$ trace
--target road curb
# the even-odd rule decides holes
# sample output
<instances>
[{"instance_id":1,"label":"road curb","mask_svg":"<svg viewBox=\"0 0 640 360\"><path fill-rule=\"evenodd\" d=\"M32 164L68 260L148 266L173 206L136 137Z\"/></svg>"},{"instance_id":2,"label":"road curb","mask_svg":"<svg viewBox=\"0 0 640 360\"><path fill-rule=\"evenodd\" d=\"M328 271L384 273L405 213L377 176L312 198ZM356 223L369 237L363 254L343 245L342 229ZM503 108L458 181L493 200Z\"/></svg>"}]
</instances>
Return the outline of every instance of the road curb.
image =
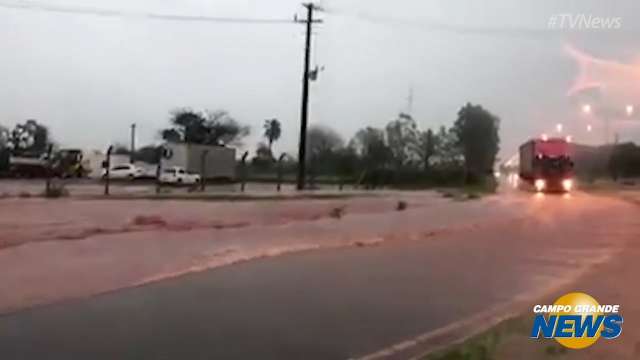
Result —
<instances>
[{"instance_id":1,"label":"road curb","mask_svg":"<svg viewBox=\"0 0 640 360\"><path fill-rule=\"evenodd\" d=\"M456 322L435 330L421 334L415 337L389 346L376 352L359 357L353 357L348 360L419 360L429 355L463 343L471 338L487 331L505 321L521 316L533 303L546 303L554 300L558 293L569 290L568 288L590 273L594 267L604 264L612 260L615 254L624 249L618 248L596 259L584 268L578 270L541 291L522 294L518 296L512 301L500 304L466 319Z\"/></svg>"}]
</instances>

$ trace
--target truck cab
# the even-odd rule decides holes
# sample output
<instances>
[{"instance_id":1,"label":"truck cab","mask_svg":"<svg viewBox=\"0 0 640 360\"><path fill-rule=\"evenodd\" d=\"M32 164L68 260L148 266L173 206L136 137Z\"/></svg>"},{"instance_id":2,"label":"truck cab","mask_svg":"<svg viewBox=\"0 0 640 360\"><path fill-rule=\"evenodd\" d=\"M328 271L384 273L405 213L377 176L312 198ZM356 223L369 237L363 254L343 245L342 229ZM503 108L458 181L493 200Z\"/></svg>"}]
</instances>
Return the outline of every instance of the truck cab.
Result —
<instances>
[{"instance_id":1,"label":"truck cab","mask_svg":"<svg viewBox=\"0 0 640 360\"><path fill-rule=\"evenodd\" d=\"M534 187L537 192L568 192L574 189L574 165L570 152L570 144L566 139L560 138L551 138L543 137L539 139L534 139L527 142L520 147L520 178Z\"/></svg>"}]
</instances>

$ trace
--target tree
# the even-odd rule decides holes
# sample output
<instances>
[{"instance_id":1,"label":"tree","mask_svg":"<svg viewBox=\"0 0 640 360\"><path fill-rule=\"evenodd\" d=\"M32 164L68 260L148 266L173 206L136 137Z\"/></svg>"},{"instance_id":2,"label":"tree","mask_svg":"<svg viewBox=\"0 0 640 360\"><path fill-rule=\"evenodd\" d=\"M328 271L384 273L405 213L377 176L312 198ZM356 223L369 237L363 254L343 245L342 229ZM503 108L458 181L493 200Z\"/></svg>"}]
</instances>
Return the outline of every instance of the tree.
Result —
<instances>
[{"instance_id":1,"label":"tree","mask_svg":"<svg viewBox=\"0 0 640 360\"><path fill-rule=\"evenodd\" d=\"M157 146L150 145L144 146L136 150L134 157L136 161L141 161L150 164L157 164L159 159L158 152L159 150Z\"/></svg>"},{"instance_id":2,"label":"tree","mask_svg":"<svg viewBox=\"0 0 640 360\"><path fill-rule=\"evenodd\" d=\"M465 170L467 173L467 181L492 172L496 157L499 150L499 118L489 112L479 105L473 105L468 103L459 110L457 119L452 129L457 138L457 144L460 148L464 156Z\"/></svg>"},{"instance_id":3,"label":"tree","mask_svg":"<svg viewBox=\"0 0 640 360\"><path fill-rule=\"evenodd\" d=\"M258 169L263 171L269 169L275 160L273 156L270 148L264 143L261 142L257 144L256 153L252 160L252 164Z\"/></svg>"},{"instance_id":4,"label":"tree","mask_svg":"<svg viewBox=\"0 0 640 360\"><path fill-rule=\"evenodd\" d=\"M172 127L165 129L161 131L162 138L167 141L191 143L197 144L222 146L239 144L241 140L249 134L249 127L240 125L236 120L223 110L200 112L185 108L172 111L170 122Z\"/></svg>"},{"instance_id":5,"label":"tree","mask_svg":"<svg viewBox=\"0 0 640 360\"><path fill-rule=\"evenodd\" d=\"M316 175L323 173L326 174L328 173L335 174L337 160L336 159L336 152L344 147L344 140L336 131L329 127L316 125L309 128L307 135L307 150L309 166L309 181L313 184Z\"/></svg>"},{"instance_id":6,"label":"tree","mask_svg":"<svg viewBox=\"0 0 640 360\"><path fill-rule=\"evenodd\" d=\"M441 167L445 167L449 168L461 166L463 162L463 158L458 145L458 140L456 135L452 129L448 129L444 126L441 126L434 138L434 155L432 156L437 164Z\"/></svg>"},{"instance_id":7,"label":"tree","mask_svg":"<svg viewBox=\"0 0 640 360\"><path fill-rule=\"evenodd\" d=\"M625 143L621 144L618 144L613 147L608 166L610 174L613 180L616 181L621 177L637 177L640 173L640 148L632 143Z\"/></svg>"},{"instance_id":8,"label":"tree","mask_svg":"<svg viewBox=\"0 0 640 360\"><path fill-rule=\"evenodd\" d=\"M343 184L345 179L354 177L357 171L358 157L357 153L354 149L350 147L346 147L337 151L335 155L335 167L336 173L340 178L340 188L342 189Z\"/></svg>"},{"instance_id":9,"label":"tree","mask_svg":"<svg viewBox=\"0 0 640 360\"><path fill-rule=\"evenodd\" d=\"M202 144L206 142L206 138L208 131L205 126L205 119L202 113L185 108L172 111L170 120L172 128L163 130L165 134L179 134L179 141L189 143Z\"/></svg>"},{"instance_id":10,"label":"tree","mask_svg":"<svg viewBox=\"0 0 640 360\"><path fill-rule=\"evenodd\" d=\"M428 130L420 134L420 149L421 155L423 162L423 167L426 172L430 169L430 162L431 158L435 155L436 151L436 139L432 130L428 128Z\"/></svg>"},{"instance_id":11,"label":"tree","mask_svg":"<svg viewBox=\"0 0 640 360\"><path fill-rule=\"evenodd\" d=\"M379 168L385 168L393 158L393 154L385 140L385 135L383 130L371 127L367 127L358 131L351 140L349 146L353 148L363 161L366 168L372 169Z\"/></svg>"},{"instance_id":12,"label":"tree","mask_svg":"<svg viewBox=\"0 0 640 360\"><path fill-rule=\"evenodd\" d=\"M8 147L9 143L10 135L9 129L1 125L0 126L0 150L2 150Z\"/></svg>"},{"instance_id":13,"label":"tree","mask_svg":"<svg viewBox=\"0 0 640 360\"><path fill-rule=\"evenodd\" d=\"M17 124L9 135L9 139L8 144L12 151L16 155L24 155L28 154L35 155L39 155L44 154L51 143L49 140L49 132L46 126L40 124L35 120L31 119L22 124Z\"/></svg>"},{"instance_id":14,"label":"tree","mask_svg":"<svg viewBox=\"0 0 640 360\"><path fill-rule=\"evenodd\" d=\"M10 154L9 143L10 133L8 129L0 125L0 173L7 171L9 167L10 158Z\"/></svg>"},{"instance_id":15,"label":"tree","mask_svg":"<svg viewBox=\"0 0 640 360\"><path fill-rule=\"evenodd\" d=\"M240 125L234 118L230 116L228 112L224 110L218 110L214 111L207 111L205 126L209 131L206 144L213 145L219 145L223 146L228 145L240 145L242 139L246 137L250 132L250 128L247 126Z\"/></svg>"},{"instance_id":16,"label":"tree","mask_svg":"<svg viewBox=\"0 0 640 360\"><path fill-rule=\"evenodd\" d=\"M326 126L311 126L308 131L307 136L307 153L311 156L319 156L327 153L336 151L339 149L344 147L344 141L340 135L334 130Z\"/></svg>"},{"instance_id":17,"label":"tree","mask_svg":"<svg viewBox=\"0 0 640 360\"><path fill-rule=\"evenodd\" d=\"M387 143L392 154L396 169L421 161L420 140L420 133L414 120L410 115L400 113L397 119L389 123L385 129Z\"/></svg>"},{"instance_id":18,"label":"tree","mask_svg":"<svg viewBox=\"0 0 640 360\"><path fill-rule=\"evenodd\" d=\"M265 120L263 127L264 129L264 136L268 142L268 147L271 152L272 146L274 142L278 140L281 136L281 126L280 122L276 119L272 119L268 120Z\"/></svg>"},{"instance_id":19,"label":"tree","mask_svg":"<svg viewBox=\"0 0 640 360\"><path fill-rule=\"evenodd\" d=\"M130 148L125 145L120 143L116 143L114 146L112 153L115 155L130 155L131 153Z\"/></svg>"},{"instance_id":20,"label":"tree","mask_svg":"<svg viewBox=\"0 0 640 360\"><path fill-rule=\"evenodd\" d=\"M170 129L165 129L161 130L161 136L163 140L170 142L179 142L183 141L182 134L177 130L173 128L168 128Z\"/></svg>"}]
</instances>

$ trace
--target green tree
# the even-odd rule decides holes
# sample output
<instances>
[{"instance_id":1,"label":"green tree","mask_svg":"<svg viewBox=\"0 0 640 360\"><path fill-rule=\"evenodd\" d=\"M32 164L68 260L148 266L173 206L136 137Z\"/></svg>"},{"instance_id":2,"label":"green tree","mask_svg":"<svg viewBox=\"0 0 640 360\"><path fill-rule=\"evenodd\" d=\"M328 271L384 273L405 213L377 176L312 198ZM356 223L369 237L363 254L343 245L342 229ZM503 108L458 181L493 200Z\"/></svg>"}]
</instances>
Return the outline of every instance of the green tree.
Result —
<instances>
[{"instance_id":1,"label":"green tree","mask_svg":"<svg viewBox=\"0 0 640 360\"><path fill-rule=\"evenodd\" d=\"M49 131L47 127L37 122L36 120L31 119L24 122L26 123L16 125L9 135L8 145L12 148L12 152L16 155L24 155L28 154L33 155L40 155L45 153L51 143L49 137Z\"/></svg>"},{"instance_id":2,"label":"green tree","mask_svg":"<svg viewBox=\"0 0 640 360\"><path fill-rule=\"evenodd\" d=\"M371 170L379 168L385 168L389 165L393 158L393 154L386 142L385 138L385 134L383 130L371 127L367 127L358 131L351 140L349 146L354 149L362 161L365 168Z\"/></svg>"},{"instance_id":3,"label":"green tree","mask_svg":"<svg viewBox=\"0 0 640 360\"><path fill-rule=\"evenodd\" d=\"M1 125L0 125L0 150L7 148L9 143L10 135L9 129L5 127Z\"/></svg>"},{"instance_id":4,"label":"green tree","mask_svg":"<svg viewBox=\"0 0 640 360\"><path fill-rule=\"evenodd\" d=\"M457 144L460 148L464 157L465 170L467 174L467 182L492 172L496 157L499 150L499 118L492 114L481 106L468 103L459 110L458 117L453 126L452 130L457 138Z\"/></svg>"},{"instance_id":5,"label":"green tree","mask_svg":"<svg viewBox=\"0 0 640 360\"><path fill-rule=\"evenodd\" d=\"M144 146L136 150L135 155L135 160L144 162L150 164L157 164L158 160L159 160L158 155L159 150L157 146L151 145L147 145L149 146Z\"/></svg>"},{"instance_id":6,"label":"green tree","mask_svg":"<svg viewBox=\"0 0 640 360\"><path fill-rule=\"evenodd\" d=\"M344 147L344 141L340 135L336 131L329 127L325 126L311 126L308 131L307 136L307 153L311 156L317 156L331 152L333 152Z\"/></svg>"},{"instance_id":7,"label":"green tree","mask_svg":"<svg viewBox=\"0 0 640 360\"><path fill-rule=\"evenodd\" d=\"M200 112L185 108L172 111L170 121L171 127L160 131L163 139L169 141L221 146L226 145L235 145L240 144L240 141L249 134L249 127L240 125L236 120L223 110Z\"/></svg>"},{"instance_id":8,"label":"green tree","mask_svg":"<svg viewBox=\"0 0 640 360\"><path fill-rule=\"evenodd\" d=\"M268 170L273 164L275 160L273 156L270 148L264 143L261 142L257 144L256 153L252 160L252 165L257 169L263 171Z\"/></svg>"},{"instance_id":9,"label":"green tree","mask_svg":"<svg viewBox=\"0 0 640 360\"><path fill-rule=\"evenodd\" d=\"M161 136L163 140L170 142L182 142L183 138L181 132L174 128L168 128L170 129L165 129L161 130Z\"/></svg>"},{"instance_id":10,"label":"green tree","mask_svg":"<svg viewBox=\"0 0 640 360\"><path fill-rule=\"evenodd\" d=\"M420 132L414 119L408 114L400 113L397 119L388 123L385 129L386 135L386 141L391 152L396 169L416 163L421 161L420 136Z\"/></svg>"},{"instance_id":11,"label":"green tree","mask_svg":"<svg viewBox=\"0 0 640 360\"><path fill-rule=\"evenodd\" d=\"M354 178L357 172L357 167L359 158L355 150L351 147L347 147L338 150L335 155L335 160L336 162L335 167L336 173L340 178L340 186L341 190L345 181L350 178Z\"/></svg>"},{"instance_id":12,"label":"green tree","mask_svg":"<svg viewBox=\"0 0 640 360\"><path fill-rule=\"evenodd\" d=\"M0 125L0 173L7 171L9 167L10 157L9 141L10 137L10 133L8 129Z\"/></svg>"},{"instance_id":13,"label":"green tree","mask_svg":"<svg viewBox=\"0 0 640 360\"><path fill-rule=\"evenodd\" d=\"M241 145L242 139L249 135L250 129L248 126L242 125L234 118L230 116L228 112L224 110L218 110L214 111L206 111L206 117L205 126L208 131L208 135L205 144L214 145Z\"/></svg>"},{"instance_id":14,"label":"green tree","mask_svg":"<svg viewBox=\"0 0 640 360\"><path fill-rule=\"evenodd\" d=\"M452 168L462 166L463 158L459 147L458 146L458 140L456 135L452 129L448 129L444 126L441 126L434 138L434 146L435 152L432 157L435 158L437 165L441 168Z\"/></svg>"},{"instance_id":15,"label":"green tree","mask_svg":"<svg viewBox=\"0 0 640 360\"><path fill-rule=\"evenodd\" d=\"M312 182L316 175L323 173L326 174L335 174L337 163L337 152L344 147L344 140L336 131L329 127L316 125L309 128L307 135L307 150L310 174L310 181Z\"/></svg>"},{"instance_id":16,"label":"green tree","mask_svg":"<svg viewBox=\"0 0 640 360\"><path fill-rule=\"evenodd\" d=\"M269 120L265 120L263 127L264 129L264 136L267 140L269 150L272 151L272 146L274 142L278 140L281 136L281 126L280 122L276 119L271 119Z\"/></svg>"},{"instance_id":17,"label":"green tree","mask_svg":"<svg viewBox=\"0 0 640 360\"><path fill-rule=\"evenodd\" d=\"M185 108L172 111L170 122L173 128L166 129L164 130L165 134L173 134L171 135L179 134L179 141L188 143L205 144L208 130L205 126L205 119L202 113Z\"/></svg>"},{"instance_id":18,"label":"green tree","mask_svg":"<svg viewBox=\"0 0 640 360\"><path fill-rule=\"evenodd\" d=\"M436 138L432 130L428 128L428 130L420 134L420 153L422 158L424 171L428 171L430 168L430 161L432 157L436 154Z\"/></svg>"}]
</instances>

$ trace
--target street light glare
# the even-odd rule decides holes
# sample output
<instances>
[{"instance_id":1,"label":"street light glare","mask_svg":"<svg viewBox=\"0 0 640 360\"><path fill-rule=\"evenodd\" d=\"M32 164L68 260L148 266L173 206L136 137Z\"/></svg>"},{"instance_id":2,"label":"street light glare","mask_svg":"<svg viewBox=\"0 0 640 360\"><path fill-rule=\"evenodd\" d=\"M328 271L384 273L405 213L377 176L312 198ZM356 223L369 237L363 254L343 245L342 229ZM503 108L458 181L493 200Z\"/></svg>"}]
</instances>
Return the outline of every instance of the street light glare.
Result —
<instances>
[{"instance_id":1,"label":"street light glare","mask_svg":"<svg viewBox=\"0 0 640 360\"><path fill-rule=\"evenodd\" d=\"M556 126L556 130L558 133L562 133L563 129L563 124L559 123Z\"/></svg>"},{"instance_id":2,"label":"street light glare","mask_svg":"<svg viewBox=\"0 0 640 360\"><path fill-rule=\"evenodd\" d=\"M592 130L592 125L587 125L587 132L591 132Z\"/></svg>"},{"instance_id":3,"label":"street light glare","mask_svg":"<svg viewBox=\"0 0 640 360\"><path fill-rule=\"evenodd\" d=\"M583 113L588 114L590 114L592 110L591 105L589 104L584 104L582 107L582 109Z\"/></svg>"},{"instance_id":4,"label":"street light glare","mask_svg":"<svg viewBox=\"0 0 640 360\"><path fill-rule=\"evenodd\" d=\"M634 111L634 106L632 105L627 105L626 108L626 112L628 116L629 116L633 115Z\"/></svg>"}]
</instances>

